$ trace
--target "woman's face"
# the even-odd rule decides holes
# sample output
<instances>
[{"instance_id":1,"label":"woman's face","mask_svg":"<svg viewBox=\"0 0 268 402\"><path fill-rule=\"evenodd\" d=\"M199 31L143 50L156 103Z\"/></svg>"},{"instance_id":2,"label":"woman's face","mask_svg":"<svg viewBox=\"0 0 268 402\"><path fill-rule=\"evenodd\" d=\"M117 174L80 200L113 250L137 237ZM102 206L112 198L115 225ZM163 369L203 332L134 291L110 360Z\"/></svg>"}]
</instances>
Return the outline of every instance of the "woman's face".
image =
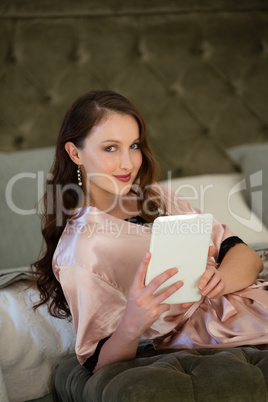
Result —
<instances>
[{"instance_id":1,"label":"woman's face","mask_svg":"<svg viewBox=\"0 0 268 402\"><path fill-rule=\"evenodd\" d=\"M90 193L93 197L97 202L98 197L107 197L112 195L125 195L129 192L141 166L142 162L142 154L139 145L139 138L140 136L138 123L133 116L114 113L112 113L93 129L85 140L83 148L78 151L83 168L83 181L86 174Z\"/></svg>"}]
</instances>

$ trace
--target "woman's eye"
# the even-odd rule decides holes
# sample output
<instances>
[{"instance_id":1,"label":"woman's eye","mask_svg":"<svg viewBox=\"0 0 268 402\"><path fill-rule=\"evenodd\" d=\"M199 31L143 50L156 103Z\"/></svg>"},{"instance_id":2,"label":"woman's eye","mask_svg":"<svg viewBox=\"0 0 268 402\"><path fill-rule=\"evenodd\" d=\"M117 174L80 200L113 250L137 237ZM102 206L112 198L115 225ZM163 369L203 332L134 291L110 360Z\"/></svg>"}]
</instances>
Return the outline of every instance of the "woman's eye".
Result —
<instances>
[{"instance_id":1,"label":"woman's eye","mask_svg":"<svg viewBox=\"0 0 268 402\"><path fill-rule=\"evenodd\" d=\"M108 152L112 152L116 150L116 147L114 146L109 146L104 149Z\"/></svg>"},{"instance_id":2,"label":"woman's eye","mask_svg":"<svg viewBox=\"0 0 268 402\"><path fill-rule=\"evenodd\" d=\"M139 149L139 143L135 143L131 145L130 148L136 150L134 149Z\"/></svg>"}]
</instances>

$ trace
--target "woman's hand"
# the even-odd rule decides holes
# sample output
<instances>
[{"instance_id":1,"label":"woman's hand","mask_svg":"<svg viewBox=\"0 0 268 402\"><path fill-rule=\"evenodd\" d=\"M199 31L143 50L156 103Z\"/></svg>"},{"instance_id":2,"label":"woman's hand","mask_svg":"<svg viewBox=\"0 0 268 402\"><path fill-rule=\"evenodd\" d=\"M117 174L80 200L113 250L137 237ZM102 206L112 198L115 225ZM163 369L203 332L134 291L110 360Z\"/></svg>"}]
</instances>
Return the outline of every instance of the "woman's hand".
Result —
<instances>
[{"instance_id":1,"label":"woman's hand","mask_svg":"<svg viewBox=\"0 0 268 402\"><path fill-rule=\"evenodd\" d=\"M140 337L157 319L162 313L170 309L170 304L160 304L183 285L183 281L179 281L172 285L160 294L154 295L155 291L167 280L173 276L178 272L177 268L172 268L155 278L148 286L145 286L145 277L149 261L151 256L148 252L143 259L137 271L132 285L130 289L126 307L121 320L117 328L110 338L105 343L101 349L96 367L93 372L98 371L101 367L114 362L130 360L135 358Z\"/></svg>"},{"instance_id":2,"label":"woman's hand","mask_svg":"<svg viewBox=\"0 0 268 402\"><path fill-rule=\"evenodd\" d=\"M198 289L199 289L202 296L206 296L209 298L214 298L214 299L218 298L224 293L225 287L225 283L219 271L213 266L209 266L204 273L201 278L198 285ZM194 303L184 303L180 305L184 308L189 308Z\"/></svg>"},{"instance_id":3,"label":"woman's hand","mask_svg":"<svg viewBox=\"0 0 268 402\"><path fill-rule=\"evenodd\" d=\"M209 298L218 298L224 293L225 287L226 286L220 272L213 266L209 266L206 270L204 274L202 276L199 282L198 287L202 296L206 296Z\"/></svg>"},{"instance_id":4,"label":"woman's hand","mask_svg":"<svg viewBox=\"0 0 268 402\"><path fill-rule=\"evenodd\" d=\"M215 266L209 266L205 271L200 280L198 285L198 289L199 289L202 296L206 296L209 298L218 298L224 293L225 287L225 283L220 272L217 270ZM214 255L215 251L215 247L211 244L209 247L208 255L208 259L212 257Z\"/></svg>"},{"instance_id":5,"label":"woman's hand","mask_svg":"<svg viewBox=\"0 0 268 402\"><path fill-rule=\"evenodd\" d=\"M202 276L199 282L198 287L202 296L206 296L210 298L214 297L215 298L221 296L218 293L219 287L217 290L217 286L221 280L222 279L216 277L212 280L214 281L210 283L210 281L215 274L217 274L217 270L216 272L215 269L213 269L207 272L207 269L205 272ZM214 257L213 256L215 252L215 247L212 245L209 246L208 255L208 259L212 257ZM185 303L181 304L182 308L187 308L191 307L194 303L193 302L191 303ZM220 286L220 287L223 285L223 281ZM215 267L210 267L213 268Z\"/></svg>"},{"instance_id":6,"label":"woman's hand","mask_svg":"<svg viewBox=\"0 0 268 402\"><path fill-rule=\"evenodd\" d=\"M154 294L161 285L178 272L178 268L173 268L169 269L157 277L147 286L145 286L145 276L151 255L148 252L144 257L137 271L132 285L130 289L125 311L119 326L123 331L128 332L132 339L139 338L158 318L161 314L170 309L170 305L162 302L183 286L183 282L179 281L172 285L161 293L157 295Z\"/></svg>"},{"instance_id":7,"label":"woman's hand","mask_svg":"<svg viewBox=\"0 0 268 402\"><path fill-rule=\"evenodd\" d=\"M225 287L225 283L219 271L213 266L209 266L204 273L201 278L198 285L198 289L199 289L202 296L206 296L209 298L214 298L214 299L218 298L224 293ZM184 308L189 308L194 303L184 303L180 305Z\"/></svg>"}]
</instances>

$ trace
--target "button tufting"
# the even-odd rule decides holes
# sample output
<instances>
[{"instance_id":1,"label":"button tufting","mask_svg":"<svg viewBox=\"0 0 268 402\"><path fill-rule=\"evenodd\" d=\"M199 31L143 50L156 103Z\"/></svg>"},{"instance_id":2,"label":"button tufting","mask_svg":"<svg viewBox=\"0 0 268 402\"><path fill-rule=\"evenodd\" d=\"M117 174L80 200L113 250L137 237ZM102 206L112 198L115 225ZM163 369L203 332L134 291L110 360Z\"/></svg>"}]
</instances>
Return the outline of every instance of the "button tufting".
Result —
<instances>
[{"instance_id":1,"label":"button tufting","mask_svg":"<svg viewBox=\"0 0 268 402\"><path fill-rule=\"evenodd\" d=\"M201 130L201 131L203 135L204 136L209 138L210 136L211 138L211 128L207 126L204 126Z\"/></svg>"},{"instance_id":2,"label":"button tufting","mask_svg":"<svg viewBox=\"0 0 268 402\"><path fill-rule=\"evenodd\" d=\"M178 177L183 176L184 171L183 167L176 167L173 172L173 176L176 177Z\"/></svg>"},{"instance_id":3,"label":"button tufting","mask_svg":"<svg viewBox=\"0 0 268 402\"><path fill-rule=\"evenodd\" d=\"M17 64L18 62L18 57L14 51L14 49L11 49L7 54L7 58L6 58L8 63L11 64Z\"/></svg>"},{"instance_id":4,"label":"button tufting","mask_svg":"<svg viewBox=\"0 0 268 402\"><path fill-rule=\"evenodd\" d=\"M213 53L213 48L210 42L206 40L203 40L199 45L195 45L191 48L191 52L196 55L201 57L202 59L206 61L210 59Z\"/></svg>"},{"instance_id":5,"label":"button tufting","mask_svg":"<svg viewBox=\"0 0 268 402\"><path fill-rule=\"evenodd\" d=\"M43 101L46 103L57 103L59 100L59 95L58 93L51 90L52 91L47 91L47 92L43 94Z\"/></svg>"},{"instance_id":6,"label":"button tufting","mask_svg":"<svg viewBox=\"0 0 268 402\"><path fill-rule=\"evenodd\" d=\"M268 125L266 124L265 124L261 127L261 131L267 138L268 136Z\"/></svg>"},{"instance_id":7,"label":"button tufting","mask_svg":"<svg viewBox=\"0 0 268 402\"><path fill-rule=\"evenodd\" d=\"M180 83L176 82L177 83L173 83L170 87L169 86L168 93L173 96L175 95L178 95L183 96L185 92L185 90Z\"/></svg>"},{"instance_id":8,"label":"button tufting","mask_svg":"<svg viewBox=\"0 0 268 402\"><path fill-rule=\"evenodd\" d=\"M145 115L148 127L157 127L152 131L154 148L159 150L163 177L172 168L178 175L233 171L233 165L226 158L223 148L248 142L267 140L268 130L268 114L267 89L268 75L267 62L268 58L267 21L265 12L252 13L249 9L224 12L224 6L211 14L209 3L214 4L211 0L202 12L197 12L195 7L189 6L189 12L172 13L170 6L166 4L164 13L155 4L156 15L144 15L141 9L138 16L130 13L123 16L116 13L109 17L100 10L97 15L78 16L76 12L68 17L63 13L51 18L49 13L36 18L34 5L30 14L24 9L22 18L19 14L13 18L2 15L0 34L0 55L2 62L0 70L0 124L2 131L1 151L54 144L60 116L79 94L95 88L110 88L128 96ZM189 156L196 138L208 145L198 149L198 156L192 160ZM208 158L208 147L214 150L212 157ZM12 140L5 133L11 130ZM93 2L92 11L98 2ZM120 0L112 0L119 4ZM171 139L176 141L177 147Z\"/></svg>"},{"instance_id":9,"label":"button tufting","mask_svg":"<svg viewBox=\"0 0 268 402\"><path fill-rule=\"evenodd\" d=\"M230 86L233 93L237 96L242 96L243 94L243 86L242 82L236 81L231 82L230 80Z\"/></svg>"},{"instance_id":10,"label":"button tufting","mask_svg":"<svg viewBox=\"0 0 268 402\"><path fill-rule=\"evenodd\" d=\"M137 51L138 57L142 59L142 60L148 62L150 58L150 54L144 41L139 41L138 45L137 46Z\"/></svg>"},{"instance_id":11,"label":"button tufting","mask_svg":"<svg viewBox=\"0 0 268 402\"><path fill-rule=\"evenodd\" d=\"M200 48L201 52L202 58L206 61L210 59L213 53L213 48L211 44L211 43L206 40L204 40L201 44Z\"/></svg>"},{"instance_id":12,"label":"button tufting","mask_svg":"<svg viewBox=\"0 0 268 402\"><path fill-rule=\"evenodd\" d=\"M21 148L21 147L25 141L25 138L23 136L19 135L20 136L16 136L13 141L13 142L15 149L17 149Z\"/></svg>"},{"instance_id":13,"label":"button tufting","mask_svg":"<svg viewBox=\"0 0 268 402\"><path fill-rule=\"evenodd\" d=\"M261 53L264 58L268 56L268 44L264 38L261 42L261 49L262 49Z\"/></svg>"},{"instance_id":14,"label":"button tufting","mask_svg":"<svg viewBox=\"0 0 268 402\"><path fill-rule=\"evenodd\" d=\"M52 101L52 95L51 94L47 92L47 94L46 92L43 96L43 101L49 103Z\"/></svg>"},{"instance_id":15,"label":"button tufting","mask_svg":"<svg viewBox=\"0 0 268 402\"><path fill-rule=\"evenodd\" d=\"M90 53L89 53L80 47L78 48L76 48L70 55L70 60L75 62L79 65L86 64L91 58L91 57Z\"/></svg>"},{"instance_id":16,"label":"button tufting","mask_svg":"<svg viewBox=\"0 0 268 402\"><path fill-rule=\"evenodd\" d=\"M71 52L69 57L71 61L77 61L79 59L79 55L77 47L76 49Z\"/></svg>"},{"instance_id":17,"label":"button tufting","mask_svg":"<svg viewBox=\"0 0 268 402\"><path fill-rule=\"evenodd\" d=\"M75 356L60 364L56 371L54 384L57 392L63 400L75 400L77 395L77 388L86 400L92 400L92 395L99 395L100 389L104 389L110 400L136 400L143 401L147 400L168 401L184 400L189 402L200 401L214 401L219 399L219 395L224 395L224 401L236 401L241 400L264 401L267 394L267 371L268 355L266 350L260 351L253 347L243 347L219 349L215 348L207 349L160 350L153 352L149 347L139 354L139 358L123 363L116 363L111 367L106 367L98 372L98 376L85 373L85 368L78 363ZM158 389L156 399L155 393L158 383L162 385Z\"/></svg>"}]
</instances>

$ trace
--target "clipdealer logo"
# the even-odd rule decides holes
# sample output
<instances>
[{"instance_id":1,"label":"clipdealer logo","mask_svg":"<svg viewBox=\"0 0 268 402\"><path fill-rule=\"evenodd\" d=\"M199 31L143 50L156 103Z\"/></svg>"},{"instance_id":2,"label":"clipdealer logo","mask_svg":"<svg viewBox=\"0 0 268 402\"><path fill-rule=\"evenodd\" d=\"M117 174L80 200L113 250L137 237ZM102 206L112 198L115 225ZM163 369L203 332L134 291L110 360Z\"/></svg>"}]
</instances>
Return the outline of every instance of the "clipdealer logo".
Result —
<instances>
[{"instance_id":1,"label":"clipdealer logo","mask_svg":"<svg viewBox=\"0 0 268 402\"><path fill-rule=\"evenodd\" d=\"M233 211L231 207L231 199L235 194L248 189L248 187L245 177L240 181L229 191L228 198L228 209L230 213L238 222L251 229L257 232L262 232L262 220L256 220L254 215L262 216L263 207L262 200L262 194L263 174L262 170L261 170L254 173L249 176L250 196L250 200L248 200L250 207L251 213L248 219L242 217Z\"/></svg>"},{"instance_id":2,"label":"clipdealer logo","mask_svg":"<svg viewBox=\"0 0 268 402\"><path fill-rule=\"evenodd\" d=\"M227 197L228 209L229 214L238 222L248 228L256 232L262 232L262 224L261 219L256 219L256 215L260 217L262 216L263 206L263 193L262 189L263 181L263 171L259 170L249 176L248 181L244 178L234 185L230 190ZM38 171L37 173L29 172L25 172L17 174L10 178L6 186L5 195L6 203L11 211L19 215L34 215L41 210L37 211L34 204L30 209L22 208L19 204L19 199L14 200L13 193L18 182L21 185L30 179L31 180L37 195L36 199L39 200L44 196L45 179L49 177L49 173L46 177L43 171ZM249 218L239 215L239 211L235 210L232 206L232 200L235 195L242 192L247 191L250 195L250 199L248 201L251 210ZM194 199L200 201L200 209L204 210L206 194L207 190L213 187L212 184L200 189L200 194L196 187L188 183L187 187L193 191ZM74 184L66 186L57 185L56 192L56 197L59 202L63 192L71 189L78 192L77 193L79 197L83 197L82 191L80 187ZM50 193L47 200L49 211L52 207L52 197ZM171 190L171 177L170 175L167 188L169 193ZM56 222L61 223L61 216L63 211L58 211L59 218ZM174 193L178 195L178 190ZM37 208L41 208L39 204ZM168 202L171 197L168 197ZM64 210L67 214L69 212Z\"/></svg>"},{"instance_id":3,"label":"clipdealer logo","mask_svg":"<svg viewBox=\"0 0 268 402\"><path fill-rule=\"evenodd\" d=\"M167 224L163 227L155 221L152 228L152 232L157 235L164 234L191 235L206 234L210 234L212 230L213 223L208 222L202 219L197 222L193 221L167 221Z\"/></svg>"}]
</instances>

